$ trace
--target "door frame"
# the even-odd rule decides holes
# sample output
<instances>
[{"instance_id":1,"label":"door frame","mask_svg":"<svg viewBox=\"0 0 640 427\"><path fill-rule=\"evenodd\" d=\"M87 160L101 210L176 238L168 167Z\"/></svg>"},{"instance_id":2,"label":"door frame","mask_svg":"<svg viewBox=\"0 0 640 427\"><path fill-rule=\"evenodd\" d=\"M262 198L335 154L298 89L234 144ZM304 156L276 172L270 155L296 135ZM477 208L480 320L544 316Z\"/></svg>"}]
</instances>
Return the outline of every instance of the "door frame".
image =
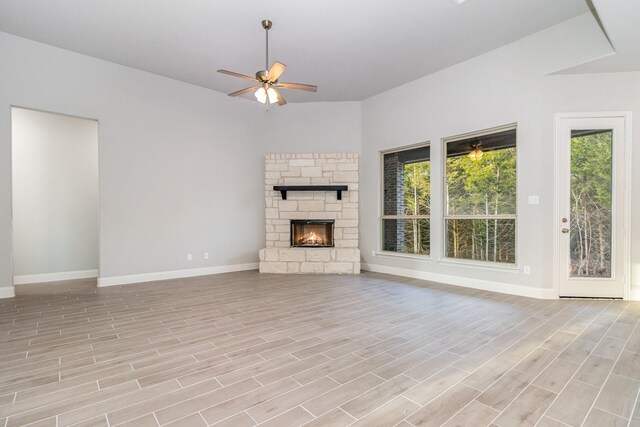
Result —
<instances>
[{"instance_id":1,"label":"door frame","mask_svg":"<svg viewBox=\"0 0 640 427\"><path fill-rule=\"evenodd\" d=\"M562 137L561 130L561 122L565 119L586 119L619 118L624 119L624 140L623 144L624 156L624 183L622 195L623 199L622 207L623 211L623 252L622 256L624 265L622 273L623 277L623 300L631 300L631 282L630 278L631 268L630 249L631 241L630 237L631 215L631 165L632 130L631 123L633 114L629 111L614 111L612 112L593 112L555 113L554 161L554 176L553 219L552 223L553 237L553 287L556 298L559 298L559 277L561 270L558 261L560 241L557 226L558 219L562 214L559 198L560 174L558 173L560 165L559 152Z\"/></svg>"}]
</instances>

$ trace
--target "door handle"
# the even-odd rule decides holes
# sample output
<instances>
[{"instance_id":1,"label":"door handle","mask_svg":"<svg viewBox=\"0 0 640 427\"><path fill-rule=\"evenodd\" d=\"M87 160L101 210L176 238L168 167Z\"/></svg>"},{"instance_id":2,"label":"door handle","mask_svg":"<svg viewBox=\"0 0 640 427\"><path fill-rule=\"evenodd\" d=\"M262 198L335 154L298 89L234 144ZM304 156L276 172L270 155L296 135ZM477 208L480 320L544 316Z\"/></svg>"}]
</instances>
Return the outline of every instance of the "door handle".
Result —
<instances>
[{"instance_id":1,"label":"door handle","mask_svg":"<svg viewBox=\"0 0 640 427\"><path fill-rule=\"evenodd\" d=\"M565 233L569 233L569 229L567 228L563 228L562 227L561 232L567 234Z\"/></svg>"}]
</instances>

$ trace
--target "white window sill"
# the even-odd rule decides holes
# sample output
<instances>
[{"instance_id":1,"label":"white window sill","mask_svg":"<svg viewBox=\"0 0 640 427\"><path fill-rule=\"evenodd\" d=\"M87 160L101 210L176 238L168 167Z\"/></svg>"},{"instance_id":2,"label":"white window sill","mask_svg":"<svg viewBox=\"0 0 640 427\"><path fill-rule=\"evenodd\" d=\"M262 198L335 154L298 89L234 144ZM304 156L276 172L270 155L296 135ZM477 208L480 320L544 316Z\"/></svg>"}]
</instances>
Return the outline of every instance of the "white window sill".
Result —
<instances>
[{"instance_id":1,"label":"white window sill","mask_svg":"<svg viewBox=\"0 0 640 427\"><path fill-rule=\"evenodd\" d=\"M429 255L421 255L402 253L386 251L375 251L375 257L382 257L395 258L415 260L430 262L433 261Z\"/></svg>"},{"instance_id":2,"label":"white window sill","mask_svg":"<svg viewBox=\"0 0 640 427\"><path fill-rule=\"evenodd\" d=\"M465 268L476 269L491 271L496 271L514 273L519 273L519 267L515 264L506 264L490 262L481 262L469 260L459 260L450 258L446 258L437 262L442 265L447 265Z\"/></svg>"},{"instance_id":3,"label":"white window sill","mask_svg":"<svg viewBox=\"0 0 640 427\"><path fill-rule=\"evenodd\" d=\"M482 262L466 260L459 260L448 258L440 260L436 260L427 255L419 255L393 252L383 251L375 251L375 257L403 259L433 263L434 262L440 265L465 268L467 269L493 271L511 273L520 273L520 268L516 265L487 262Z\"/></svg>"}]
</instances>

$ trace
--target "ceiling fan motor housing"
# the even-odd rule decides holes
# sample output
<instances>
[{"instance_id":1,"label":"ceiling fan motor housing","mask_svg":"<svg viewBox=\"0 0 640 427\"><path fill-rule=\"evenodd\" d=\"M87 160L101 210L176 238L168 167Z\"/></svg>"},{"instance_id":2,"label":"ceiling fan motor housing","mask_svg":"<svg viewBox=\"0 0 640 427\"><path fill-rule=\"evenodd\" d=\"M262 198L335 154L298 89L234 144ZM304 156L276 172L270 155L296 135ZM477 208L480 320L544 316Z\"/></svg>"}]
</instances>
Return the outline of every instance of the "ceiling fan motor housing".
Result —
<instances>
[{"instance_id":1,"label":"ceiling fan motor housing","mask_svg":"<svg viewBox=\"0 0 640 427\"><path fill-rule=\"evenodd\" d=\"M268 71L266 70L261 70L257 72L256 73L256 79L260 81L264 81L266 80L268 75Z\"/></svg>"}]
</instances>

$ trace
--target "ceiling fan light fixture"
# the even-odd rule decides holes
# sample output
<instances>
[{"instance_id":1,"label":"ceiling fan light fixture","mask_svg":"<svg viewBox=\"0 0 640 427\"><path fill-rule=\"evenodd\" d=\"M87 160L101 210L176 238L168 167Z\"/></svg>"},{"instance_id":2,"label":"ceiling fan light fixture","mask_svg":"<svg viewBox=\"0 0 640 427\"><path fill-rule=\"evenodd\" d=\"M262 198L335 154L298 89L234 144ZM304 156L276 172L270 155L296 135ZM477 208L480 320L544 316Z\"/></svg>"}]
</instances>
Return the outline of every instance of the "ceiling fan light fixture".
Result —
<instances>
[{"instance_id":1,"label":"ceiling fan light fixture","mask_svg":"<svg viewBox=\"0 0 640 427\"><path fill-rule=\"evenodd\" d=\"M272 104L277 103L278 99L278 95L274 89L270 87L266 89L263 87L261 87L256 90L255 95L256 99L261 103L266 104L267 100Z\"/></svg>"},{"instance_id":2,"label":"ceiling fan light fixture","mask_svg":"<svg viewBox=\"0 0 640 427\"><path fill-rule=\"evenodd\" d=\"M273 104L277 102L278 100L278 96L276 92L273 88L269 87L266 92L270 103Z\"/></svg>"},{"instance_id":3,"label":"ceiling fan light fixture","mask_svg":"<svg viewBox=\"0 0 640 427\"><path fill-rule=\"evenodd\" d=\"M266 102L267 97L267 93L265 89L262 87L261 87L256 90L255 95L256 99L261 103L265 104Z\"/></svg>"}]
</instances>

